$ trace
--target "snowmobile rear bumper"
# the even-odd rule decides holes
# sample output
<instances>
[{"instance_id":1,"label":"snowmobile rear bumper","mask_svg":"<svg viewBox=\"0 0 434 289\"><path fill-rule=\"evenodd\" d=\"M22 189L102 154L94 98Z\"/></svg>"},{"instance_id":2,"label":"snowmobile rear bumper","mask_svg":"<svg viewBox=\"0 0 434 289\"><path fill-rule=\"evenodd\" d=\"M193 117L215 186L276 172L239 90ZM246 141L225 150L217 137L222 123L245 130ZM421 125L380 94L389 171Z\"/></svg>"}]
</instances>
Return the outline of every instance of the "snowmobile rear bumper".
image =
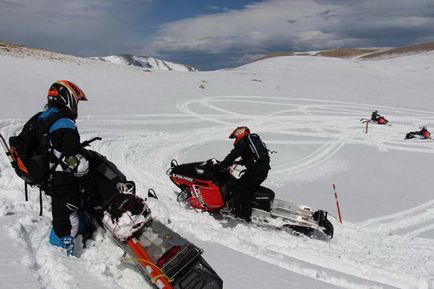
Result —
<instances>
[{"instance_id":1,"label":"snowmobile rear bumper","mask_svg":"<svg viewBox=\"0 0 434 289\"><path fill-rule=\"evenodd\" d=\"M168 228L158 221L154 220L149 226L144 228L135 235L136 237L131 238L125 242L120 243L121 247L141 269L149 283L155 288L162 289L219 289L223 288L223 281L201 256L203 251L179 235Z\"/></svg>"}]
</instances>

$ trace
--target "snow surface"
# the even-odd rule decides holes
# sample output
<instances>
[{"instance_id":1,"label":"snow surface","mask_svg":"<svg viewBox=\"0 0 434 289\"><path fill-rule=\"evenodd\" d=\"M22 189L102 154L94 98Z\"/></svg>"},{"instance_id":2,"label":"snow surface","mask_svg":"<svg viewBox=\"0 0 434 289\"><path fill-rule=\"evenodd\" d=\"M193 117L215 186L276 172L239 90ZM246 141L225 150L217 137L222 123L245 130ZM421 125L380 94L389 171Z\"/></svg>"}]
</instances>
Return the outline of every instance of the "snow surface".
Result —
<instances>
[{"instance_id":1,"label":"snow surface","mask_svg":"<svg viewBox=\"0 0 434 289\"><path fill-rule=\"evenodd\" d=\"M404 134L423 124L434 130L433 97L434 53L428 53L385 60L365 61L304 56L271 58L234 69L195 73L158 71L146 72L136 68L86 60L62 61L28 57L17 57L4 53L0 57L0 85L1 99L0 132L7 137L17 133L28 118L42 108L45 102L45 94L51 82L57 79L67 79L77 82L88 95L89 101L81 103L78 125L83 139L100 136L104 139L91 147L107 156L137 185L139 194L145 196L148 188L155 188L160 200L149 203L154 216L185 237L205 249L204 256L224 280L224 288L295 288L299 289L326 288L383 288L434 289L434 209L432 167L434 159L434 141L404 140ZM203 160L213 157L221 160L233 146L226 136L238 125L247 125L260 134L271 150L278 151L272 157L272 169L265 184L276 192L277 197L324 209L337 216L332 184L336 184L343 216L343 225L332 216L336 238L325 242L241 224L233 228L227 228L207 214L186 210L176 203L175 188L165 174L171 159L176 158L180 163ZM14 174L4 154L0 162L0 288L149 288L140 274L129 265L121 263L122 251L100 232L79 252L80 258L69 258L59 249L48 245L51 207L48 198L44 199L44 217L38 217L38 192L32 189L29 203L24 201L23 184ZM367 135L359 119L369 116L374 109L387 116L393 126L369 126Z\"/></svg>"}]
</instances>

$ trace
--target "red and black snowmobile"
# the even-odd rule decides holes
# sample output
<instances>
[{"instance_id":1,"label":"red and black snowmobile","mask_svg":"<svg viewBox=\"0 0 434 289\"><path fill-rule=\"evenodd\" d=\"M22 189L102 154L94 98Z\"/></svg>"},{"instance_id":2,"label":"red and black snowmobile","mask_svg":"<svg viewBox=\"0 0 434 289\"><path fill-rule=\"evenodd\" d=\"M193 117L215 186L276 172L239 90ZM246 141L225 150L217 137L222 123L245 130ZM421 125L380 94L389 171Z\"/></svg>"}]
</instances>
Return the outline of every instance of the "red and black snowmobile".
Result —
<instances>
[{"instance_id":1,"label":"red and black snowmobile","mask_svg":"<svg viewBox=\"0 0 434 289\"><path fill-rule=\"evenodd\" d=\"M431 134L427 129L425 126L423 126L420 131L412 131L406 134L405 139L431 139Z\"/></svg>"},{"instance_id":2,"label":"red and black snowmobile","mask_svg":"<svg viewBox=\"0 0 434 289\"><path fill-rule=\"evenodd\" d=\"M128 256L125 260L135 264L142 272L147 282L156 289L223 289L223 281L211 267L202 257L203 250L199 248L168 228L162 223L151 218L150 211L147 206L143 205L143 215L135 218L133 221L131 233L127 233L120 230L121 226L109 218L104 204L118 194L132 194L144 204L144 201L135 195L135 182L128 181L124 174L111 162L102 155L89 149L91 155L90 164L90 170L94 183L92 192L87 191L83 192L85 206L83 210L91 219L105 230L107 234ZM16 160L4 139L0 134L0 141L14 168ZM88 145L99 137L84 143Z\"/></svg>"},{"instance_id":3,"label":"red and black snowmobile","mask_svg":"<svg viewBox=\"0 0 434 289\"><path fill-rule=\"evenodd\" d=\"M383 116L380 116L379 118L374 121L375 122L378 124L382 125L386 125L389 121Z\"/></svg>"},{"instance_id":4,"label":"red and black snowmobile","mask_svg":"<svg viewBox=\"0 0 434 289\"><path fill-rule=\"evenodd\" d=\"M373 123L381 125L386 125L390 126L389 122L384 116L380 116L374 119L362 118L360 121L363 123Z\"/></svg>"},{"instance_id":5,"label":"red and black snowmobile","mask_svg":"<svg viewBox=\"0 0 434 289\"><path fill-rule=\"evenodd\" d=\"M171 165L167 172L168 175L174 184L180 188L177 199L191 207L212 213L217 217L229 217L236 220L231 214L227 205L231 199L231 194L228 188L228 184L235 179L229 170L222 172L214 170L213 160L183 164L178 164L176 160L172 160ZM253 210L251 219L253 224L260 226L286 230L297 235L303 234L318 239L332 239L334 230L333 226L327 218L327 212L320 210L313 210L312 208L281 200L275 198L275 193L270 189L261 185L254 194L254 199L252 204Z\"/></svg>"}]
</instances>

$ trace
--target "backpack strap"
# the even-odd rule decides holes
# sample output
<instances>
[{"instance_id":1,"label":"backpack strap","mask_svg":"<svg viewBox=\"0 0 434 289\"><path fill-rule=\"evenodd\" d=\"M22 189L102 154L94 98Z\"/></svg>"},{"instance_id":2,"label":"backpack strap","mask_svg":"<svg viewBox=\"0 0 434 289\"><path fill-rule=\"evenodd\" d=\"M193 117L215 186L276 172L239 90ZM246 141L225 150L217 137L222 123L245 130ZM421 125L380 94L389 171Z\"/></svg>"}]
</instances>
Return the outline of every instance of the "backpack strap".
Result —
<instances>
[{"instance_id":1,"label":"backpack strap","mask_svg":"<svg viewBox=\"0 0 434 289\"><path fill-rule=\"evenodd\" d=\"M39 187L39 201L40 207L39 216L42 216L43 214L43 206L42 193L42 189L43 188ZM25 200L27 203L28 199L28 186L27 182L23 183L25 184Z\"/></svg>"},{"instance_id":2,"label":"backpack strap","mask_svg":"<svg viewBox=\"0 0 434 289\"><path fill-rule=\"evenodd\" d=\"M39 216L42 216L43 212L43 207L42 194L42 190L40 186L39 188L39 199L40 209Z\"/></svg>"},{"instance_id":3,"label":"backpack strap","mask_svg":"<svg viewBox=\"0 0 434 289\"><path fill-rule=\"evenodd\" d=\"M54 113L54 114L43 121L43 125L41 127L41 131L39 131L43 134L48 134L49 130L53 124L57 121L62 118L66 118L66 114L61 112L57 112L59 113ZM43 204L42 187L39 187L39 203L40 207L39 216L43 216ZM57 160L49 171L49 175L50 175L54 172L55 168L59 165L63 156L63 153ZM48 146L51 148L51 145ZM38 116L39 117L40 113Z\"/></svg>"},{"instance_id":4,"label":"backpack strap","mask_svg":"<svg viewBox=\"0 0 434 289\"><path fill-rule=\"evenodd\" d=\"M46 119L40 121L39 132L41 135L48 134L51 127L55 122L62 118L67 118L66 114L62 112L57 112L55 113L54 113ZM49 169L48 176L49 176L53 173L58 165L61 164L61 160L63 156L63 153L59 158L55 158L54 162L52 163L54 163L53 167ZM39 187L40 193L40 214L42 217L42 187ZM42 114L42 112L37 114L33 117L39 118L40 114ZM52 148L51 144L49 142L47 147ZM42 183L46 183L45 184L49 181L47 180ZM54 159L54 158L50 158L50 159Z\"/></svg>"},{"instance_id":5,"label":"backpack strap","mask_svg":"<svg viewBox=\"0 0 434 289\"><path fill-rule=\"evenodd\" d=\"M66 114L62 112L56 112L51 116L44 120L42 125L40 129L42 134L48 134L51 127L54 123L60 119L64 118L68 118ZM61 160L63 157L63 153L58 159L56 156L53 167L49 170L49 175L51 175L55 170L58 165L63 165L61 164ZM52 148L50 144L49 146L51 148Z\"/></svg>"},{"instance_id":6,"label":"backpack strap","mask_svg":"<svg viewBox=\"0 0 434 289\"><path fill-rule=\"evenodd\" d=\"M27 182L24 182L25 186L25 200L27 203L28 199L28 186Z\"/></svg>"},{"instance_id":7,"label":"backpack strap","mask_svg":"<svg viewBox=\"0 0 434 289\"><path fill-rule=\"evenodd\" d=\"M43 120L43 124L41 128L41 132L46 133L48 133L52 125L57 121L62 118L68 118L66 114L62 112L58 112L54 113L50 116L47 119Z\"/></svg>"}]
</instances>

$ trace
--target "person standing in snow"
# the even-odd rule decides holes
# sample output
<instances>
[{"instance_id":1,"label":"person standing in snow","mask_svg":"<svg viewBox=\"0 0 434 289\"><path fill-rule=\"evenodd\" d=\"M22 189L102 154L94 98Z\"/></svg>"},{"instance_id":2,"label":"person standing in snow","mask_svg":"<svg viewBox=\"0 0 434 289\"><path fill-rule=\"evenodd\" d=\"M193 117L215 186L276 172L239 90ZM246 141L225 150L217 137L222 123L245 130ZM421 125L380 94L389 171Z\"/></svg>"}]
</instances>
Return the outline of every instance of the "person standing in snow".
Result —
<instances>
[{"instance_id":1,"label":"person standing in snow","mask_svg":"<svg viewBox=\"0 0 434 289\"><path fill-rule=\"evenodd\" d=\"M79 209L81 205L81 200L79 187L87 184L90 180L88 175L89 169L89 152L81 145L79 133L75 123L78 115L78 105L79 101L87 101L87 98L83 91L74 83L66 80L59 80L52 84L48 92L46 109L39 116L37 120L43 122L48 121L53 118L57 118L51 126L48 132L51 148L49 151L50 165L50 174L47 184L44 188L45 193L51 197L52 209L52 228L50 233L49 242L54 245L59 246L66 249L67 255L74 255L75 251L74 239L77 235L79 231Z\"/></svg>"},{"instance_id":2,"label":"person standing in snow","mask_svg":"<svg viewBox=\"0 0 434 289\"><path fill-rule=\"evenodd\" d=\"M270 159L268 150L257 134L251 134L249 128L245 126L241 126L236 128L230 135L229 138L234 139L234 147L230 153L226 156L224 160L216 165L218 170L224 170L236 163L243 165L246 169L243 175L229 186L232 196L229 206L235 216L243 219L249 222L251 221L252 207L252 203L255 191L267 177L270 169ZM242 160L237 161L238 157Z\"/></svg>"}]
</instances>

